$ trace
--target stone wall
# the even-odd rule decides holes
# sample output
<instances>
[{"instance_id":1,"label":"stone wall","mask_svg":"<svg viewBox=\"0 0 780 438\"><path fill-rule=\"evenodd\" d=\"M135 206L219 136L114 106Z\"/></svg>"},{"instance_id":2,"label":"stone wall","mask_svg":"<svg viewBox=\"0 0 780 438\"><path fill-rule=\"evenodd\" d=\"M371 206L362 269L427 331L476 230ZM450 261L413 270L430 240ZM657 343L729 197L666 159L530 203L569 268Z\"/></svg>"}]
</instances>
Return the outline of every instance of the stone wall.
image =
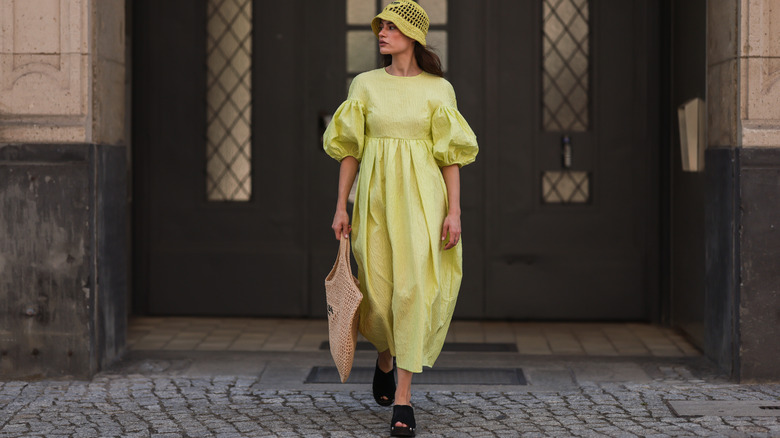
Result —
<instances>
[{"instance_id":1,"label":"stone wall","mask_svg":"<svg viewBox=\"0 0 780 438\"><path fill-rule=\"evenodd\" d=\"M0 0L0 106L0 143L77 143L122 144L125 136L125 51L124 0Z\"/></svg>"},{"instance_id":2,"label":"stone wall","mask_svg":"<svg viewBox=\"0 0 780 438\"><path fill-rule=\"evenodd\" d=\"M775 358L780 349L780 275L775 267L780 259L780 233L776 232L780 214L780 104L780 6L776 0L722 0L708 2L708 27L707 108L708 135L707 240L706 276L707 352L726 372L743 381L780 379L780 365Z\"/></svg>"},{"instance_id":3,"label":"stone wall","mask_svg":"<svg viewBox=\"0 0 780 438\"><path fill-rule=\"evenodd\" d=\"M128 222L126 121L125 50L125 0L0 0L0 377L89 376L122 353L126 328Z\"/></svg>"}]
</instances>

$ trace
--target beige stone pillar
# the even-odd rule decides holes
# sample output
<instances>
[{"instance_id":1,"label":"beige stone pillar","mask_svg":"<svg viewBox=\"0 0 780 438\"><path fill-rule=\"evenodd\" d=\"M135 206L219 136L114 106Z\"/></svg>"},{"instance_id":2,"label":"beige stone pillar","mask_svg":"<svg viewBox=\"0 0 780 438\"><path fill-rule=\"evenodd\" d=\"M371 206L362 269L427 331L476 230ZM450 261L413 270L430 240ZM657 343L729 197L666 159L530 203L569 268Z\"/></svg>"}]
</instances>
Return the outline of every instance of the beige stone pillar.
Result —
<instances>
[{"instance_id":1,"label":"beige stone pillar","mask_svg":"<svg viewBox=\"0 0 780 438\"><path fill-rule=\"evenodd\" d=\"M742 0L740 18L739 76L740 112L740 122L737 137L742 147L780 147L780 3L776 0Z\"/></svg>"},{"instance_id":2,"label":"beige stone pillar","mask_svg":"<svg viewBox=\"0 0 780 438\"><path fill-rule=\"evenodd\" d=\"M129 203L127 195L128 157L126 117L125 0L0 0L0 377L70 376L89 377L118 357L124 348L127 312Z\"/></svg>"},{"instance_id":3,"label":"beige stone pillar","mask_svg":"<svg viewBox=\"0 0 780 438\"><path fill-rule=\"evenodd\" d=\"M780 147L780 3L776 0L711 0L708 7L708 108L709 146L714 147Z\"/></svg>"},{"instance_id":4,"label":"beige stone pillar","mask_svg":"<svg viewBox=\"0 0 780 438\"><path fill-rule=\"evenodd\" d=\"M707 105L708 139L707 162L707 258L706 301L708 325L707 354L740 381L780 379L780 366L775 353L780 350L780 276L776 267L780 261L780 102L780 3L776 0L709 0L707 4Z\"/></svg>"},{"instance_id":5,"label":"beige stone pillar","mask_svg":"<svg viewBox=\"0 0 780 438\"><path fill-rule=\"evenodd\" d=\"M125 0L0 0L0 143L84 143L119 144L125 140Z\"/></svg>"},{"instance_id":6,"label":"beige stone pillar","mask_svg":"<svg viewBox=\"0 0 780 438\"><path fill-rule=\"evenodd\" d=\"M708 2L707 11L707 124L708 148L725 147L736 147L740 144L737 138L739 129L739 61L738 44L739 32L738 24L739 10L739 0L715 0Z\"/></svg>"}]
</instances>

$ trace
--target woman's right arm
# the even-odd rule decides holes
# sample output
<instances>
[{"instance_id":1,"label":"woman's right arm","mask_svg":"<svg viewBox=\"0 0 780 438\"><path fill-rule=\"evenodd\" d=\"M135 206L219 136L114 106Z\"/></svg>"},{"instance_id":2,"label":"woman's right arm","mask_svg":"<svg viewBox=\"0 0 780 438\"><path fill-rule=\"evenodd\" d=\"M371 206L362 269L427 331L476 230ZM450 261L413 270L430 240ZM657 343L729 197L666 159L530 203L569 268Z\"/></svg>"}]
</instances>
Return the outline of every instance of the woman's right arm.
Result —
<instances>
[{"instance_id":1,"label":"woman's right arm","mask_svg":"<svg viewBox=\"0 0 780 438\"><path fill-rule=\"evenodd\" d=\"M338 198L332 226L336 239L340 240L342 236L348 236L351 231L350 219L346 209L347 205L347 200L352 186L356 176L359 164L356 158L351 156L347 156L341 161L340 168L338 190Z\"/></svg>"}]
</instances>

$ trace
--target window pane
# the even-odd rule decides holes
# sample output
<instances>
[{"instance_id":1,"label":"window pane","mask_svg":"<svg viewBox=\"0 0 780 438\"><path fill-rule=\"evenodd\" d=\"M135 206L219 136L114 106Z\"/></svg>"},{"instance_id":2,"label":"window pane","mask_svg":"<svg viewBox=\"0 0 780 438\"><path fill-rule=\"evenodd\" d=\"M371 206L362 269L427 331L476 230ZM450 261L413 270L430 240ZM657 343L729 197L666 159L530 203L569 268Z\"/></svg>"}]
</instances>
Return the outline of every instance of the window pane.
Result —
<instances>
[{"instance_id":1,"label":"window pane","mask_svg":"<svg viewBox=\"0 0 780 438\"><path fill-rule=\"evenodd\" d=\"M447 31L435 30L437 31L430 31L426 37L426 41L429 47L433 49L435 53L440 56L442 63L442 67L444 71L448 71L448 58L447 35Z\"/></svg>"},{"instance_id":2,"label":"window pane","mask_svg":"<svg viewBox=\"0 0 780 438\"><path fill-rule=\"evenodd\" d=\"M207 180L206 194L209 201L248 201L251 197L251 120L252 0L208 0L207 43L207 162L206 166Z\"/></svg>"},{"instance_id":3,"label":"window pane","mask_svg":"<svg viewBox=\"0 0 780 438\"><path fill-rule=\"evenodd\" d=\"M346 68L349 73L357 73L369 70L374 69L376 65L377 43L377 39L372 31L347 31L347 64Z\"/></svg>"},{"instance_id":4,"label":"window pane","mask_svg":"<svg viewBox=\"0 0 780 438\"><path fill-rule=\"evenodd\" d=\"M542 198L544 203L549 204L590 203L590 173L582 171L566 171L547 171L542 173Z\"/></svg>"},{"instance_id":5,"label":"window pane","mask_svg":"<svg viewBox=\"0 0 780 438\"><path fill-rule=\"evenodd\" d=\"M447 0L419 0L419 4L424 8L429 17L430 23L431 25L447 24Z\"/></svg>"},{"instance_id":6,"label":"window pane","mask_svg":"<svg viewBox=\"0 0 780 438\"><path fill-rule=\"evenodd\" d=\"M589 126L589 0L543 0L543 73L542 77L543 99L543 128L547 131L587 131Z\"/></svg>"},{"instance_id":7,"label":"window pane","mask_svg":"<svg viewBox=\"0 0 780 438\"><path fill-rule=\"evenodd\" d=\"M377 13L377 4L376 0L347 0L347 24L354 25L368 25Z\"/></svg>"}]
</instances>

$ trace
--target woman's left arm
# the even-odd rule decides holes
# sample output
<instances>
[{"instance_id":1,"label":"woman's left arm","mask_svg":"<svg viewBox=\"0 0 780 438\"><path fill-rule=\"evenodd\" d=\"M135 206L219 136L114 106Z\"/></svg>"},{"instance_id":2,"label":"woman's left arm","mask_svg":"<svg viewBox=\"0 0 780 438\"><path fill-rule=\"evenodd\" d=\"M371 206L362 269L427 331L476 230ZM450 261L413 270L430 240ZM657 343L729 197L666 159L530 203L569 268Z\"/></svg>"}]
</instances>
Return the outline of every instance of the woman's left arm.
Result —
<instances>
[{"instance_id":1,"label":"woman's left arm","mask_svg":"<svg viewBox=\"0 0 780 438\"><path fill-rule=\"evenodd\" d=\"M450 237L444 248L446 250L455 247L460 240L461 234L461 223L460 216L461 212L460 205L460 188L459 167L456 163L448 166L442 167L441 171L446 185L447 191L449 209L444 221L442 229L442 243L446 240L448 233Z\"/></svg>"}]
</instances>

